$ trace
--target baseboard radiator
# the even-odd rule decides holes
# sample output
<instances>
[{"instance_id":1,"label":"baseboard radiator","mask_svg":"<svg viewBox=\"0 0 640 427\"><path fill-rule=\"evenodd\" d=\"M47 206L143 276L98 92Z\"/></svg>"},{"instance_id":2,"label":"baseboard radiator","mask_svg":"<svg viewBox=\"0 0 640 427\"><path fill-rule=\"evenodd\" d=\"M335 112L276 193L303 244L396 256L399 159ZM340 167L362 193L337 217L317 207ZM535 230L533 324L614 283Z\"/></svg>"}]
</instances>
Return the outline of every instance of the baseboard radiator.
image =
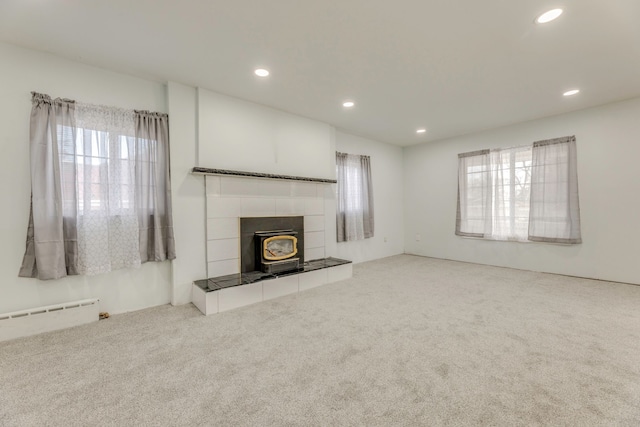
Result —
<instances>
[{"instance_id":1,"label":"baseboard radiator","mask_svg":"<svg viewBox=\"0 0 640 427\"><path fill-rule=\"evenodd\" d=\"M94 298L40 307L8 313L0 314L0 342L8 340L37 334L84 324L99 320L99 300Z\"/></svg>"}]
</instances>

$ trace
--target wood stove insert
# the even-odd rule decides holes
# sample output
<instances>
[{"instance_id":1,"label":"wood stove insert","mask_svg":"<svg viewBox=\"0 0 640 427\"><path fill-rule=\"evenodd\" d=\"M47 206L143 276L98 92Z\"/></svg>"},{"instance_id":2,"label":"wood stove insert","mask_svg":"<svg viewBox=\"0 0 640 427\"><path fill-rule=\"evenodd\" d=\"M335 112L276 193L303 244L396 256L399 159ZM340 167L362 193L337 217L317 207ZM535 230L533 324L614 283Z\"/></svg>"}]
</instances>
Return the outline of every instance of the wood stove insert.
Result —
<instances>
[{"instance_id":1,"label":"wood stove insert","mask_svg":"<svg viewBox=\"0 0 640 427\"><path fill-rule=\"evenodd\" d=\"M297 270L303 267L304 263L304 216L288 216L286 217L240 217L241 273L256 272L262 272L268 274L275 274Z\"/></svg>"},{"instance_id":2,"label":"wood stove insert","mask_svg":"<svg viewBox=\"0 0 640 427\"><path fill-rule=\"evenodd\" d=\"M297 247L297 232L290 229L287 230L258 231L254 233L255 250L256 256L256 266L260 265L260 271L267 273L274 274L299 269L299 257L296 256L298 252Z\"/></svg>"}]
</instances>

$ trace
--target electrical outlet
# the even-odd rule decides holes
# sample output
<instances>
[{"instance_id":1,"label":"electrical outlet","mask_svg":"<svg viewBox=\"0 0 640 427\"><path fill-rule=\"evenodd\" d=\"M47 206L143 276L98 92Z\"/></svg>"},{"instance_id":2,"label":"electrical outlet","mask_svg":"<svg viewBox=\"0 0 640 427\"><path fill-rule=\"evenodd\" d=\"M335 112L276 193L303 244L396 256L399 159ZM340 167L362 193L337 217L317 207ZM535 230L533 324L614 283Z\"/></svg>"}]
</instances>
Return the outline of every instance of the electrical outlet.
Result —
<instances>
[{"instance_id":1,"label":"electrical outlet","mask_svg":"<svg viewBox=\"0 0 640 427\"><path fill-rule=\"evenodd\" d=\"M385 235L384 239L385 244L388 240L386 236Z\"/></svg>"},{"instance_id":2,"label":"electrical outlet","mask_svg":"<svg viewBox=\"0 0 640 427\"><path fill-rule=\"evenodd\" d=\"M421 238L420 234L416 234L415 236L415 240L418 241L422 240L421 239Z\"/></svg>"}]
</instances>

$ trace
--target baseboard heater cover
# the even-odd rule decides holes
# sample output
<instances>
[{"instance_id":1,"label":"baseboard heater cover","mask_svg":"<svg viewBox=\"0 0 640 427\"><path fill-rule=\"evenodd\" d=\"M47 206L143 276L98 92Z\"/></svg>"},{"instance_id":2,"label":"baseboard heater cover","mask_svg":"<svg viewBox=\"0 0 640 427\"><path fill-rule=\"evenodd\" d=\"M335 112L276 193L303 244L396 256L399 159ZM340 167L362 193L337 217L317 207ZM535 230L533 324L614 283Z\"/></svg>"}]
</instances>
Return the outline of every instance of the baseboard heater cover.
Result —
<instances>
[{"instance_id":1,"label":"baseboard heater cover","mask_svg":"<svg viewBox=\"0 0 640 427\"><path fill-rule=\"evenodd\" d=\"M0 342L13 339L71 327L93 322L99 320L99 299L93 298L46 306L38 307L30 309L0 314Z\"/></svg>"}]
</instances>

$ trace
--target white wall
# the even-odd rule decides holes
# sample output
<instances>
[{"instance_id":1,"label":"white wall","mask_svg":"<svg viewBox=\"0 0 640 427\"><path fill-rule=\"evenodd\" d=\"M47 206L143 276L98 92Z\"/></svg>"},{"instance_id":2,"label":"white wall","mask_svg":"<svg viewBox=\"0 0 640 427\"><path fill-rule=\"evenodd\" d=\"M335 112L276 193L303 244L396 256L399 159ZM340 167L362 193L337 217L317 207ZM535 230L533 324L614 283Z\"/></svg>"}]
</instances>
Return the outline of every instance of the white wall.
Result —
<instances>
[{"instance_id":1,"label":"white wall","mask_svg":"<svg viewBox=\"0 0 640 427\"><path fill-rule=\"evenodd\" d=\"M640 207L640 178L637 165L640 158L640 98L442 141L404 149L405 215L405 248L407 253L494 265L640 284L640 229L638 222ZM568 246L548 244L486 241L455 236L457 176L457 154L480 149L525 145L534 141L574 134L577 140L579 189L583 244Z\"/></svg>"},{"instance_id":2,"label":"white wall","mask_svg":"<svg viewBox=\"0 0 640 427\"><path fill-rule=\"evenodd\" d=\"M329 179L333 179L335 175L335 160L332 148L333 129L330 125L199 88L198 93L198 118L199 162L197 166L213 168Z\"/></svg>"},{"instance_id":3,"label":"white wall","mask_svg":"<svg viewBox=\"0 0 640 427\"><path fill-rule=\"evenodd\" d=\"M191 285L193 281L207 277L205 250L206 245L205 224L205 186L203 177L189 173L198 161L197 150L198 146L196 133L197 113L197 93L195 88L168 82L168 106L170 118L171 162L171 175L172 201L176 250L176 259L172 261L172 291L171 302L175 305L191 302Z\"/></svg>"},{"instance_id":4,"label":"white wall","mask_svg":"<svg viewBox=\"0 0 640 427\"><path fill-rule=\"evenodd\" d=\"M404 253L403 174L403 152L401 147L367 139L337 131L336 136L336 151L370 156L372 172L375 222L374 237L358 241L336 243L336 257L352 260L357 263ZM335 203L332 208L335 227ZM332 239L335 241L335 230Z\"/></svg>"},{"instance_id":5,"label":"white wall","mask_svg":"<svg viewBox=\"0 0 640 427\"><path fill-rule=\"evenodd\" d=\"M25 247L30 198L29 133L29 119L31 107L31 91L46 93L54 97L64 97L92 103L165 112L166 108L165 87L161 84L114 73L41 53L0 43L1 78L0 83L0 145L3 151L0 162L3 178L0 184L3 205L0 214L0 313L91 297L101 298L101 310L117 313L168 303L170 299L171 282L170 263L148 263L137 269L128 269L91 277L79 276L50 281L19 278L18 273Z\"/></svg>"}]
</instances>

